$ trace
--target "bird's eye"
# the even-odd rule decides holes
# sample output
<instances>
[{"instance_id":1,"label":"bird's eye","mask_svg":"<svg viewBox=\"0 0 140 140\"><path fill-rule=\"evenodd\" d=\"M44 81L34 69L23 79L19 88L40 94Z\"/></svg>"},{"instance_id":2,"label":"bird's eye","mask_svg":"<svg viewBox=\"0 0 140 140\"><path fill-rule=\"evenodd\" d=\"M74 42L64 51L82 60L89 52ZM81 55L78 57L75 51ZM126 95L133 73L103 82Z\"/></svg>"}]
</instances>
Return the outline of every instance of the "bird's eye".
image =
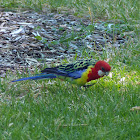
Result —
<instances>
[{"instance_id":1,"label":"bird's eye","mask_svg":"<svg viewBox=\"0 0 140 140\"><path fill-rule=\"evenodd\" d=\"M105 70L102 66L102 71L106 71Z\"/></svg>"}]
</instances>

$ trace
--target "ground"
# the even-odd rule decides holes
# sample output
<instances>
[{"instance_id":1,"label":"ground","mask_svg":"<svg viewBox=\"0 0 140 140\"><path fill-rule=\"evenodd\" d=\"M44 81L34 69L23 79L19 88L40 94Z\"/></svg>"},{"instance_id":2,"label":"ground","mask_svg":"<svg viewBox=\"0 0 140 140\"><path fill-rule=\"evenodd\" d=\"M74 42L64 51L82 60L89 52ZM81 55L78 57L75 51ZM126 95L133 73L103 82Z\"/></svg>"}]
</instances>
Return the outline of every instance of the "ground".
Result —
<instances>
[{"instance_id":1,"label":"ground","mask_svg":"<svg viewBox=\"0 0 140 140\"><path fill-rule=\"evenodd\" d=\"M53 0L47 0L48 4L52 5L46 11L35 12L35 9L41 8L46 2L46 0L36 1L21 1L22 5L18 1L4 0L0 1L2 7L16 8L12 5L24 7L23 12L18 9L15 13L11 9L1 11L0 16L0 105L0 139L10 139L17 140L22 139L59 140L57 139L66 140L101 140L113 139L116 140L140 140L140 79L140 55L139 35L138 0L126 2L125 0L116 1L108 0L104 2L100 0L96 1L87 1L83 0L79 1ZM46 79L35 81L25 81L13 83L11 81L18 78L25 77L39 73L42 68L53 66L74 61L78 59L83 59L90 58L107 61L111 67L111 71L109 75L92 82L93 86L86 88L72 85L67 82L56 79L52 80ZM69 4L76 9L74 13L68 11L63 11L64 7ZM29 8L33 8L33 10L25 10L25 5ZM82 17L81 14L85 13Z\"/></svg>"}]
</instances>

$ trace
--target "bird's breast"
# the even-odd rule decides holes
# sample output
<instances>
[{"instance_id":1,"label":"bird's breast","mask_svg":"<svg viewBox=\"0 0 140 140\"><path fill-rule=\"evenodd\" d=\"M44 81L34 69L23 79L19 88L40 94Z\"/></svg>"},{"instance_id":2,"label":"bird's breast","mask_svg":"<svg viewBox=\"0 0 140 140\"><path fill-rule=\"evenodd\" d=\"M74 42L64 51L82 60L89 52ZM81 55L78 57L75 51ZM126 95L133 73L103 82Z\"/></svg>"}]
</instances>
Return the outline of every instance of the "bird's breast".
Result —
<instances>
[{"instance_id":1,"label":"bird's breast","mask_svg":"<svg viewBox=\"0 0 140 140\"><path fill-rule=\"evenodd\" d=\"M75 84L77 84L81 86L85 85L88 81L89 77L88 76L92 71L93 66L89 66L86 71L82 73L81 77L77 79L74 79L73 82Z\"/></svg>"}]
</instances>

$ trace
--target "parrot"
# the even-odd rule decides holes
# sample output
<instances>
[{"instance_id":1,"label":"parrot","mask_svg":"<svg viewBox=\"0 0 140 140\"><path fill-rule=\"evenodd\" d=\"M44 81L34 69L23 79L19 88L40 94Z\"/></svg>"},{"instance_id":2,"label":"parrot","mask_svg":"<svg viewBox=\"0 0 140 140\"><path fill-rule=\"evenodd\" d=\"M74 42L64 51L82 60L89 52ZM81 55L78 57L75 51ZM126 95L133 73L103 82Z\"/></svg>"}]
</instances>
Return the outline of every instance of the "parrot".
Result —
<instances>
[{"instance_id":1,"label":"parrot","mask_svg":"<svg viewBox=\"0 0 140 140\"><path fill-rule=\"evenodd\" d=\"M32 80L45 79L49 79L58 78L69 82L73 84L76 84L80 86L85 86L85 84L93 80L95 80L109 74L110 70L111 70L111 66L106 62L102 60L97 60L99 61L92 59L81 59L83 60L79 60L72 63L64 64L54 67L50 68L46 68L40 72L42 73L31 77L22 78L20 79L14 80L11 82L16 82L26 80Z\"/></svg>"}]
</instances>

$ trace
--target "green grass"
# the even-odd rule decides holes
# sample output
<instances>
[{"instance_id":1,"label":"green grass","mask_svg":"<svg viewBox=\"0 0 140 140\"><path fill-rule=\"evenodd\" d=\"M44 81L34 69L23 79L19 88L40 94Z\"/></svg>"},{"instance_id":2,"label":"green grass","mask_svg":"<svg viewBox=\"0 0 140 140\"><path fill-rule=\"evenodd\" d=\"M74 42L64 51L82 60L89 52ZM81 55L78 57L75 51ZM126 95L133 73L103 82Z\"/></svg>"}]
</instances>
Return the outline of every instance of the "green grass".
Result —
<instances>
[{"instance_id":1,"label":"green grass","mask_svg":"<svg viewBox=\"0 0 140 140\"><path fill-rule=\"evenodd\" d=\"M7 8L7 10L10 9L21 8L19 9L26 8L33 9L37 11L40 11L47 7L51 8L51 10L56 11L66 10L67 12L65 13L70 13L67 11L71 10L76 15L84 15L88 13L90 11L93 17L99 17L102 19L107 18L112 19L123 19L126 21L128 21L132 19L136 19L137 20L139 16L139 8L140 4L139 0L113 0L115 1L109 0L104 1L102 0L70 0L72 1L66 0L24 0L19 1L17 0L2 0L0 1L1 7Z\"/></svg>"},{"instance_id":2,"label":"green grass","mask_svg":"<svg viewBox=\"0 0 140 140\"><path fill-rule=\"evenodd\" d=\"M134 41L131 36L126 45L116 49L112 48L110 52L104 51L103 55L99 55L95 53L91 54L98 59L110 59L109 63L112 68L112 77L105 77L96 81L94 86L86 89L80 89L76 86L59 80L54 80L26 81L14 83L8 83L14 79L22 77L20 74L14 75L11 73L7 74L7 78L1 78L0 83L0 140L11 139L17 140L22 139L43 139L80 140L101 140L113 140L111 139L120 140L140 140L140 110L131 111L131 107L140 106L140 58L139 27L138 23L139 19L139 1L125 0L114 1L108 0L104 2L100 0L96 1L90 0L92 1L67 1L62 0L54 1L55 0L47 1L27 1L23 0L19 2L15 0L0 0L0 5L9 10L17 8L22 5L20 8L29 8L41 11L46 5L53 10L57 10L59 12L61 6L63 11L65 8L70 8L75 10L74 15L81 16L88 13L91 20L93 18L97 18L102 20L109 19L120 19L128 27L123 31L134 31L135 35ZM84 57L89 56L86 51L82 53ZM89 12L88 7L90 7L91 15ZM122 83L121 81L125 76L125 79ZM29 76L27 74L23 76Z\"/></svg>"},{"instance_id":3,"label":"green grass","mask_svg":"<svg viewBox=\"0 0 140 140\"><path fill-rule=\"evenodd\" d=\"M140 139L140 111L131 111L130 109L136 106L140 106L140 82L139 84L140 75L139 64L134 62L137 62L137 55L134 50L124 49L122 53L121 49L113 53L117 53L112 58L110 55L110 64L112 68L112 77L105 77L101 79L97 80L95 85L87 89L80 89L76 86L59 80L53 80L49 81L47 80L18 82L16 83L8 83L16 77L9 76L1 81L0 87L1 87L0 116L0 129L1 127L0 139L71 139L120 139ZM106 53L100 58L105 59L106 57ZM124 76L126 78L122 83L121 80ZM124 56L128 57L127 58L124 64ZM135 48L136 50L139 48Z\"/></svg>"}]
</instances>

